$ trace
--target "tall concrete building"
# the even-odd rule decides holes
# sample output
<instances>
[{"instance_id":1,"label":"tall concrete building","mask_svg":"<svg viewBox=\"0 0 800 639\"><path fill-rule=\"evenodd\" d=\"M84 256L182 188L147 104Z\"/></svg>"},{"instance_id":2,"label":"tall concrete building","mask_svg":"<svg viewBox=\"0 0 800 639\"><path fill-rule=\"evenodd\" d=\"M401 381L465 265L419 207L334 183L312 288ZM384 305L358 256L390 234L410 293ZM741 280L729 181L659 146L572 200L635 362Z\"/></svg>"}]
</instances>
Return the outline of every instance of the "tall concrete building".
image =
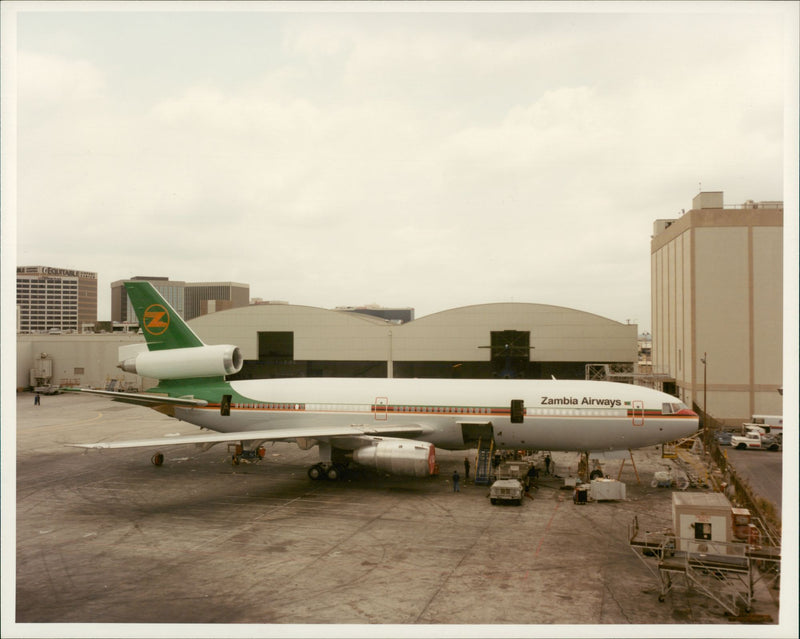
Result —
<instances>
[{"instance_id":1,"label":"tall concrete building","mask_svg":"<svg viewBox=\"0 0 800 639\"><path fill-rule=\"evenodd\" d=\"M97 273L44 266L19 266L17 270L16 284L17 292L17 333L42 333L50 331L81 331L85 325L94 325L97 320Z\"/></svg>"},{"instance_id":2,"label":"tall concrete building","mask_svg":"<svg viewBox=\"0 0 800 639\"><path fill-rule=\"evenodd\" d=\"M136 323L137 319L129 303L127 293L124 285L124 281L150 281L170 304L186 321L205 314L249 305L249 285L230 282L198 282L172 281L167 277L145 276L137 276L127 280L119 280L111 283L111 321Z\"/></svg>"},{"instance_id":3,"label":"tall concrete building","mask_svg":"<svg viewBox=\"0 0 800 639\"><path fill-rule=\"evenodd\" d=\"M783 202L748 202L740 205L724 207L722 192L701 192L693 200L692 209L676 219L656 219L651 243L652 341L653 371L674 378L674 394L719 420L733 425L748 421L753 414L782 414L782 388Z\"/></svg>"}]
</instances>

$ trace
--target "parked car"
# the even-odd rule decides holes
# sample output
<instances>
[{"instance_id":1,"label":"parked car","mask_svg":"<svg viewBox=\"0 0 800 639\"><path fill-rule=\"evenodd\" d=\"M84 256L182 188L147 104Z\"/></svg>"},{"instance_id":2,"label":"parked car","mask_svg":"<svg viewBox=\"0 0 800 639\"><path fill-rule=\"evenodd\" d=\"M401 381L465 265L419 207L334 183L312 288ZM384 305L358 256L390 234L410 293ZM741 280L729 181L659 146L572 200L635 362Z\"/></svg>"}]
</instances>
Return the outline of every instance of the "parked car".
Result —
<instances>
[{"instance_id":1,"label":"parked car","mask_svg":"<svg viewBox=\"0 0 800 639\"><path fill-rule=\"evenodd\" d=\"M717 442L718 440L719 445L724 446L730 446L731 444L732 432L722 432L716 433Z\"/></svg>"}]
</instances>

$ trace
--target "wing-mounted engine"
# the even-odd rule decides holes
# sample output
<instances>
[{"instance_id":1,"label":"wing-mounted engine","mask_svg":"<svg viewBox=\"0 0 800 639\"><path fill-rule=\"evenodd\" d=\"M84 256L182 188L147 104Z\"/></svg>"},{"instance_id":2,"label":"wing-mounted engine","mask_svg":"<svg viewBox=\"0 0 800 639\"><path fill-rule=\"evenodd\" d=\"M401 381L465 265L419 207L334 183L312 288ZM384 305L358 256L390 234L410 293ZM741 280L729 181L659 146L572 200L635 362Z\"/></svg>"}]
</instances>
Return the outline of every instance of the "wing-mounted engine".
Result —
<instances>
[{"instance_id":1,"label":"wing-mounted engine","mask_svg":"<svg viewBox=\"0 0 800 639\"><path fill-rule=\"evenodd\" d=\"M215 377L234 374L240 371L243 365L243 358L239 348L231 345L204 345L204 346L154 351L144 351L117 364L124 371L161 380L206 377Z\"/></svg>"},{"instance_id":2,"label":"wing-mounted engine","mask_svg":"<svg viewBox=\"0 0 800 639\"><path fill-rule=\"evenodd\" d=\"M374 438L370 444L353 450L352 457L354 462L381 471L396 475L402 475L416 477L425 477L433 475L435 471L435 448L433 444L411 440L395 438Z\"/></svg>"}]
</instances>

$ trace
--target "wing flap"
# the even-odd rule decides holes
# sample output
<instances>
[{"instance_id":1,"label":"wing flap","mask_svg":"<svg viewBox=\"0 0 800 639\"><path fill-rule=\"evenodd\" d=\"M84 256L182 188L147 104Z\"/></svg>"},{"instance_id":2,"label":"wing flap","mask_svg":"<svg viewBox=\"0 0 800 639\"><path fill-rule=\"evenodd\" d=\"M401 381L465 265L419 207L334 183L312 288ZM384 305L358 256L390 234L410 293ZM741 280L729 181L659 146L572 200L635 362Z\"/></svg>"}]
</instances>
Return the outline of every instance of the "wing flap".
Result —
<instances>
[{"instance_id":1,"label":"wing flap","mask_svg":"<svg viewBox=\"0 0 800 639\"><path fill-rule=\"evenodd\" d=\"M251 431L227 432L202 432L194 435L180 436L171 436L153 439L103 442L80 444L68 444L66 446L89 449L107 449L149 447L157 447L192 444L211 444L225 442L252 441L290 441L300 438L323 440L369 435L378 436L398 436L412 437L421 435L424 430L422 426L415 424L397 426L384 426L378 427L362 425L353 425L341 427L305 427Z\"/></svg>"}]
</instances>

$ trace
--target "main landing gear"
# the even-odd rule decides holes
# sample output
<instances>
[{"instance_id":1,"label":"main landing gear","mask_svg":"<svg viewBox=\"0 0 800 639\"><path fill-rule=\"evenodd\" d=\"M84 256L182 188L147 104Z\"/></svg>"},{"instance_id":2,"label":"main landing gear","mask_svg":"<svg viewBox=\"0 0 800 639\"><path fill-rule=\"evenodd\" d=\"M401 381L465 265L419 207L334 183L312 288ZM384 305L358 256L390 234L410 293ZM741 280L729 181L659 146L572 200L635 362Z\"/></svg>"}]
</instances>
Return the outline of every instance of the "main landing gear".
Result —
<instances>
[{"instance_id":1,"label":"main landing gear","mask_svg":"<svg viewBox=\"0 0 800 639\"><path fill-rule=\"evenodd\" d=\"M343 476L346 468L343 464L331 464L319 463L310 467L307 472L309 478L316 481L325 478L334 481L340 480Z\"/></svg>"},{"instance_id":2,"label":"main landing gear","mask_svg":"<svg viewBox=\"0 0 800 639\"><path fill-rule=\"evenodd\" d=\"M582 452L580 455L580 459L578 467L578 476L584 481L590 481L604 477L604 472L597 460L591 460L595 467L590 471L589 469L590 465L590 458L588 452Z\"/></svg>"}]
</instances>

